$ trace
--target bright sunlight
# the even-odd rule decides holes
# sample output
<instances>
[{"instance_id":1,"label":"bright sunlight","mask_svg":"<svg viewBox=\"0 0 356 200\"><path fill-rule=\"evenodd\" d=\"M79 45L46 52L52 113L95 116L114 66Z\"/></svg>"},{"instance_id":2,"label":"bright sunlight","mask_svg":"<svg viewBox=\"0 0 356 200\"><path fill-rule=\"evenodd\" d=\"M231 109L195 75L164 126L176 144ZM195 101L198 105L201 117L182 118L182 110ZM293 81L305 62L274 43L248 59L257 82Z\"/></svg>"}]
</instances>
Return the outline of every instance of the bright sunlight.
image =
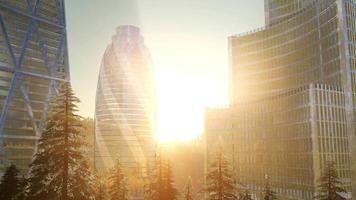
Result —
<instances>
[{"instance_id":1,"label":"bright sunlight","mask_svg":"<svg viewBox=\"0 0 356 200\"><path fill-rule=\"evenodd\" d=\"M154 61L157 97L157 131L156 135L159 142L184 141L193 139L201 135L204 129L204 111L206 107L220 106L227 105L228 97L227 73L217 73L215 69L220 69L215 67L217 64L222 66L220 70L227 68L226 63L220 64L218 63L225 58L217 58L216 62L212 62L214 56L207 60L204 55L216 55L216 52L208 49L203 52L199 46L200 52L196 50L200 43L189 43L189 40L194 40L195 38L174 34L168 34L175 43L176 50L167 51L168 47L162 46L154 46L159 42L154 42L154 38L149 38L148 42L153 41L150 49L153 56L158 55ZM192 71L193 68L200 69L206 69L206 73L201 73L201 70ZM201 43L210 39L200 37ZM178 42L184 40L185 42Z\"/></svg>"}]
</instances>

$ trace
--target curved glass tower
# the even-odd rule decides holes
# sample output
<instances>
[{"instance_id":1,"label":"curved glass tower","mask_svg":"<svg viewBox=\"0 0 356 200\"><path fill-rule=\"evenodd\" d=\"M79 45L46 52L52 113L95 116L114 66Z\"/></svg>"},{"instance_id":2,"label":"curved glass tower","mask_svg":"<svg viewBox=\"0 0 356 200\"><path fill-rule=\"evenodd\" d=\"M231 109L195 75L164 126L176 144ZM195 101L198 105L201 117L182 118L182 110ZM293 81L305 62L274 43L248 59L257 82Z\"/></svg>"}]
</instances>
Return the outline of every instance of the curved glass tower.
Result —
<instances>
[{"instance_id":1,"label":"curved glass tower","mask_svg":"<svg viewBox=\"0 0 356 200\"><path fill-rule=\"evenodd\" d=\"M22 172L26 172L35 149L36 142L40 135L44 127L50 101L51 95L55 94L57 85L64 81L69 81L69 69L67 51L66 29L64 7L64 0L29 1L9 0L0 0L0 117L0 172L3 172L5 167L13 162Z\"/></svg>"},{"instance_id":2,"label":"curved glass tower","mask_svg":"<svg viewBox=\"0 0 356 200\"><path fill-rule=\"evenodd\" d=\"M97 89L95 121L95 165L97 169L102 170L113 166L118 159L126 170L132 172L140 168L143 174L150 162L154 158L153 113L154 104L153 95L153 90L152 67L150 56L140 32L139 28L132 26L121 26L117 28L117 33L113 37L112 42L107 48L102 61Z\"/></svg>"}]
</instances>

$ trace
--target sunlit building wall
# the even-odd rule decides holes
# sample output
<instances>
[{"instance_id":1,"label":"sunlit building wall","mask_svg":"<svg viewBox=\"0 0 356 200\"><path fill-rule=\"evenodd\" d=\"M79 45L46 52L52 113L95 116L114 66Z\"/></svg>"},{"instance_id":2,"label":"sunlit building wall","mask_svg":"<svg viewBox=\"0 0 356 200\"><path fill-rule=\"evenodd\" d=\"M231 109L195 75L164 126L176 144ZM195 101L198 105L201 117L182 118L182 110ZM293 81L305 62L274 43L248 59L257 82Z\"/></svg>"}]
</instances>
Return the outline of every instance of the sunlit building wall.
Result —
<instances>
[{"instance_id":1,"label":"sunlit building wall","mask_svg":"<svg viewBox=\"0 0 356 200\"><path fill-rule=\"evenodd\" d=\"M238 148L239 144L247 149L240 151L231 151L231 158L254 155L233 166L236 168L245 165L253 167L253 156L260 156L265 160L271 159L275 162L281 162L277 170L273 171L275 166L262 162L261 169L249 171L245 168L240 169L241 176L251 175L252 179L244 178L246 184L258 191L264 184L264 173L268 173L273 185L277 188L277 193L283 197L303 199L309 199L315 191L320 172L327 160L335 161L339 175L342 179L343 185L348 192L345 196L351 196L351 189L356 189L355 175L354 166L356 152L355 147L355 106L356 79L355 22L356 2L348 0L296 1L272 1L265 1L272 4L266 12L266 21L270 20L269 24L265 27L229 38L230 68L231 107L227 109L230 115L214 121L225 128L221 128L221 134L226 132L226 128L231 129L231 136L253 137L254 132L260 131L258 137L264 137L271 138L265 141L272 143L266 147L281 146L288 141L294 141L293 145L288 145L289 154L301 155L293 158L307 165L299 171L291 167L291 160L278 159L279 151L271 152L260 150L256 147L259 139L242 144L235 140L224 139L228 147ZM207 155L214 151L209 141L213 142L213 138L219 135L219 130L209 131L213 124L206 122ZM297 94L303 96L303 92L299 88L305 88L307 99L295 104L290 91L298 91ZM298 5L288 11L278 13L278 7L287 7L294 4ZM207 120L219 115L219 111L212 111L206 115ZM317 98L311 98L310 92L316 93ZM310 138L303 142L300 138ZM320 139L313 139L314 134ZM283 120L279 122L280 114ZM299 5L304 5L300 10ZM239 113L240 117L234 118ZM222 125L227 122L231 124ZM277 13L273 15L267 13ZM304 152L299 152L301 148ZM293 126L297 124L302 126Z\"/></svg>"},{"instance_id":2,"label":"sunlit building wall","mask_svg":"<svg viewBox=\"0 0 356 200\"><path fill-rule=\"evenodd\" d=\"M274 25L256 31L252 33L236 35L229 38L231 51L231 89L232 97L231 101L234 103L247 98L254 99L274 94L284 90L305 85L314 82L320 82L333 85L343 85L345 80L344 76L351 76L350 69L348 74L342 74L343 70L347 66L341 62L352 63L352 54L349 59L344 56L343 49L350 50L340 41L344 41L343 35L347 30L341 27L343 20L339 14L339 6L338 1L329 1L331 3L326 3L327 1L322 1L323 3L308 7L300 14ZM353 43L350 41L350 48Z\"/></svg>"},{"instance_id":3,"label":"sunlit building wall","mask_svg":"<svg viewBox=\"0 0 356 200\"><path fill-rule=\"evenodd\" d=\"M310 4L316 1L317 0L265 0L265 19L266 25L272 25L279 22L291 17L292 17L300 12L306 7Z\"/></svg>"},{"instance_id":4,"label":"sunlit building wall","mask_svg":"<svg viewBox=\"0 0 356 200\"><path fill-rule=\"evenodd\" d=\"M67 51L66 25L65 21L64 0L21 1L19 0L0 0L0 107L1 111L0 120L0 172L3 172L5 167L12 163L16 165L25 174L34 153L36 142L44 129L51 97L56 93L59 84L69 80L69 71Z\"/></svg>"},{"instance_id":5,"label":"sunlit building wall","mask_svg":"<svg viewBox=\"0 0 356 200\"><path fill-rule=\"evenodd\" d=\"M206 136L209 147L207 153L207 162L210 163L214 158L216 146L219 141L223 141L224 151L232 166L237 182L248 187L253 192L261 197L265 182L265 175L268 175L270 183L281 199L312 199L323 167L326 162L332 159L338 167L338 172L344 187L351 192L350 164L346 123L346 115L344 103L344 95L341 88L335 86L315 84L310 85L284 92L272 97L242 104L231 108L209 109L206 114Z\"/></svg>"},{"instance_id":6,"label":"sunlit building wall","mask_svg":"<svg viewBox=\"0 0 356 200\"><path fill-rule=\"evenodd\" d=\"M145 176L155 154L154 134L154 109L152 65L150 56L145 44L139 28L132 26L121 26L117 28L117 34L112 38L112 42L107 48L102 61L99 78L96 99L95 124L95 167L99 170L104 170L114 166L119 159L128 174L138 170Z\"/></svg>"}]
</instances>

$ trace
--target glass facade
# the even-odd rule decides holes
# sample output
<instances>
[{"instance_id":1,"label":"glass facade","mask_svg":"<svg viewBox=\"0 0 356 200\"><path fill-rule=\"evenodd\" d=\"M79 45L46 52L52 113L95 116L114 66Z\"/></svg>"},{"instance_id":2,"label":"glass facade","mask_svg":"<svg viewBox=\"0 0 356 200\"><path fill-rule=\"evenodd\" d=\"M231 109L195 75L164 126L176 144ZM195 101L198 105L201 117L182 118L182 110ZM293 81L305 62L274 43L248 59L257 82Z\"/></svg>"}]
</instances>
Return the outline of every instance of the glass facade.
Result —
<instances>
[{"instance_id":1,"label":"glass facade","mask_svg":"<svg viewBox=\"0 0 356 200\"><path fill-rule=\"evenodd\" d=\"M229 108L207 110L206 118L206 138L209 145L207 153L207 162L214 161L215 150L214 146L218 143L216 138L220 137L224 144L226 154L232 164L233 169L238 182L247 186L256 194L261 195L264 187L266 173L270 178L270 182L274 189L282 199L313 199L315 189L323 167L326 162L331 159L336 163L343 185L347 190L351 192L350 166L346 120L346 114L344 104L344 95L342 89L335 86L316 84L306 86L281 93L275 96Z\"/></svg>"},{"instance_id":2,"label":"glass facade","mask_svg":"<svg viewBox=\"0 0 356 200\"><path fill-rule=\"evenodd\" d=\"M214 151L209 145L220 131L223 136L227 129L229 137L243 138L229 140L225 139L227 146L235 149L230 156L235 161L236 173L241 174L241 179L252 189L258 192L264 184L264 174L268 174L279 195L287 198L310 199L314 194L320 173L326 161L331 160L335 161L339 175L342 179L344 187L348 192L345 196L351 196L351 190L356 193L354 163L356 159L355 140L356 66L355 36L356 30L356 2L352 0L297 0L293 1L279 0L265 0L267 26L260 29L229 37L230 71L230 108L222 109L229 114L206 124L207 155ZM221 115L219 109L207 111L207 120ZM215 122L219 128L211 131ZM247 138L247 142L240 142Z\"/></svg>"},{"instance_id":3,"label":"glass facade","mask_svg":"<svg viewBox=\"0 0 356 200\"><path fill-rule=\"evenodd\" d=\"M276 23L280 22L291 17L301 11L310 4L314 3L317 0L265 0L265 21L267 25L272 25Z\"/></svg>"},{"instance_id":4,"label":"glass facade","mask_svg":"<svg viewBox=\"0 0 356 200\"><path fill-rule=\"evenodd\" d=\"M13 162L24 174L32 158L35 148L36 142L44 128L51 97L57 90L57 85L64 81L69 81L69 68L68 63L66 29L64 7L64 0L31 1L9 0L0 0L0 106L1 110L0 123L0 172L3 172L5 167Z\"/></svg>"},{"instance_id":5,"label":"glass facade","mask_svg":"<svg viewBox=\"0 0 356 200\"><path fill-rule=\"evenodd\" d=\"M145 177L146 171L155 156L154 129L154 102L152 66L150 56L148 50L145 46L139 28L132 26L122 26L117 29L117 33L113 38L112 42L107 48L103 58L99 77L96 100L95 127L95 165L97 169L102 170L113 166L118 158L129 174L141 167L142 173Z\"/></svg>"},{"instance_id":6,"label":"glass facade","mask_svg":"<svg viewBox=\"0 0 356 200\"><path fill-rule=\"evenodd\" d=\"M320 82L332 85L341 85L343 77L342 71L345 66L341 65L343 57L339 51L344 47L340 42L343 29L339 29L340 17L338 14L338 5L335 1L328 4L324 0L323 3L308 7L300 14L274 25L249 34L234 36L230 37L231 57L232 103L246 98L254 99L273 94L287 89L301 86L313 82Z\"/></svg>"}]
</instances>

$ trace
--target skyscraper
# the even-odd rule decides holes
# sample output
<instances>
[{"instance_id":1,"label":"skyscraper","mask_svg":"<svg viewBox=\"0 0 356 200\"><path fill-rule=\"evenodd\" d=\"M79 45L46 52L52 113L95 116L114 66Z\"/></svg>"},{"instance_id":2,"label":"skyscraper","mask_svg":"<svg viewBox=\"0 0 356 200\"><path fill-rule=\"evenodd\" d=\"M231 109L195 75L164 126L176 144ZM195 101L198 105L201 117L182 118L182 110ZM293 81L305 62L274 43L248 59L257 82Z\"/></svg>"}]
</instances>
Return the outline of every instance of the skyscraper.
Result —
<instances>
[{"instance_id":1,"label":"skyscraper","mask_svg":"<svg viewBox=\"0 0 356 200\"><path fill-rule=\"evenodd\" d=\"M95 119L95 165L97 169L106 169L113 166L119 159L126 171L130 172L140 168L141 173L145 174L148 166L154 157L155 153L154 136L154 122L153 111L154 107L152 65L150 56L140 32L139 28L132 26L119 26L112 42L106 49L102 62L97 89Z\"/></svg>"},{"instance_id":2,"label":"skyscraper","mask_svg":"<svg viewBox=\"0 0 356 200\"><path fill-rule=\"evenodd\" d=\"M348 192L345 196L351 197L351 191L356 194L355 169L355 129L356 77L355 24L356 2L351 0L297 0L291 1L265 0L267 26L248 33L229 37L230 67L231 107L223 109L208 109L206 117L207 163L214 151L213 147L217 136L221 137L225 144L227 154L233 164L235 174L243 184L247 185L257 193L261 192L265 181L266 173L277 193L283 198L311 199L315 194L321 172L327 161L334 161L343 186Z\"/></svg>"},{"instance_id":3,"label":"skyscraper","mask_svg":"<svg viewBox=\"0 0 356 200\"><path fill-rule=\"evenodd\" d=\"M41 134L44 127L50 102L51 96L55 94L60 83L69 80L69 67L68 63L66 29L64 6L64 0L28 1L0 0L0 106L1 110L0 123L0 172L4 172L4 167L11 163L15 164L21 171L25 172L32 158L37 140Z\"/></svg>"},{"instance_id":4,"label":"skyscraper","mask_svg":"<svg viewBox=\"0 0 356 200\"><path fill-rule=\"evenodd\" d=\"M297 14L303 9L310 5L312 3L316 1L317 0L265 0L265 21L266 25L272 25L276 23L280 22Z\"/></svg>"}]
</instances>

